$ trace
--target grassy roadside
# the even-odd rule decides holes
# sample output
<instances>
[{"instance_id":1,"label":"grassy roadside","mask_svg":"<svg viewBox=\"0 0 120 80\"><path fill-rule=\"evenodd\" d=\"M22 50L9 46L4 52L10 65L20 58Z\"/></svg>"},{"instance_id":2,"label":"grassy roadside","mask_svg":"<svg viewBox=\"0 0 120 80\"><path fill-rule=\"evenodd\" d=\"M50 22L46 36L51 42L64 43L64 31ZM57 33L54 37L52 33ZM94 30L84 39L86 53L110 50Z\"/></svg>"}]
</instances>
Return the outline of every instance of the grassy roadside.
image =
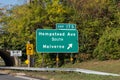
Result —
<instances>
[{"instance_id":1,"label":"grassy roadside","mask_svg":"<svg viewBox=\"0 0 120 80\"><path fill-rule=\"evenodd\" d=\"M80 68L92 70L100 71L113 73L120 74L120 60L114 60L102 61L90 60L92 61L88 61L79 63L71 64L67 64L61 67L70 68Z\"/></svg>"},{"instance_id":2,"label":"grassy roadside","mask_svg":"<svg viewBox=\"0 0 120 80\"><path fill-rule=\"evenodd\" d=\"M73 72L75 73L71 72L39 72L35 75L37 76L37 75L42 77L43 76L50 80L120 80L120 77L106 76L95 75L89 74L77 73ZM102 61L90 60L92 61L87 61L85 62L72 64L70 63L62 66L62 67L67 68L80 68L94 70L98 71L109 72L113 73L120 74L120 60L114 60ZM31 73L27 74L30 75L30 74Z\"/></svg>"},{"instance_id":3,"label":"grassy roadside","mask_svg":"<svg viewBox=\"0 0 120 80\"><path fill-rule=\"evenodd\" d=\"M97 75L87 74L72 72L40 72L24 71L12 71L9 73L17 73L21 72L26 74L27 76L39 78L43 78L49 80L120 80L120 77L108 76L103 76ZM101 61L91 60L93 61L88 61L80 63L70 64L70 63L63 66L62 65L62 69L63 67L68 68L80 68L93 70L107 72L115 73L120 74L120 60L113 60L105 61Z\"/></svg>"},{"instance_id":4,"label":"grassy roadside","mask_svg":"<svg viewBox=\"0 0 120 80\"><path fill-rule=\"evenodd\" d=\"M108 76L102 76L98 75L86 74L81 73L69 72L33 72L23 71L23 73L24 73L28 76L36 78L42 78L46 80L120 80L120 77ZM19 71L14 71L14 73L18 72Z\"/></svg>"}]
</instances>

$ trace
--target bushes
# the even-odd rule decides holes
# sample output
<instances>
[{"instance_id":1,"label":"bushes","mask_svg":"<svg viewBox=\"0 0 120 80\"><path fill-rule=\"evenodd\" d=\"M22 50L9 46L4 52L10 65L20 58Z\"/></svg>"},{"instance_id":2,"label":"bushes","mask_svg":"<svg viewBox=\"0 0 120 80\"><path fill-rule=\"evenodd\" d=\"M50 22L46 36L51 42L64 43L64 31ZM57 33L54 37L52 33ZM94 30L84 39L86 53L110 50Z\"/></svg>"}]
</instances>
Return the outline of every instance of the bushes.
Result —
<instances>
[{"instance_id":1,"label":"bushes","mask_svg":"<svg viewBox=\"0 0 120 80\"><path fill-rule=\"evenodd\" d=\"M44 54L40 53L38 54L36 54L35 66L38 67L53 67L54 65L54 60L51 60L55 58L51 58L49 53L42 53Z\"/></svg>"},{"instance_id":2,"label":"bushes","mask_svg":"<svg viewBox=\"0 0 120 80\"><path fill-rule=\"evenodd\" d=\"M98 45L94 51L93 55L95 55L93 56L101 60L114 59L119 59L120 57L120 42L119 44L120 40L120 28L107 28L105 32L104 34L103 32L103 34L99 40L99 41Z\"/></svg>"}]
</instances>

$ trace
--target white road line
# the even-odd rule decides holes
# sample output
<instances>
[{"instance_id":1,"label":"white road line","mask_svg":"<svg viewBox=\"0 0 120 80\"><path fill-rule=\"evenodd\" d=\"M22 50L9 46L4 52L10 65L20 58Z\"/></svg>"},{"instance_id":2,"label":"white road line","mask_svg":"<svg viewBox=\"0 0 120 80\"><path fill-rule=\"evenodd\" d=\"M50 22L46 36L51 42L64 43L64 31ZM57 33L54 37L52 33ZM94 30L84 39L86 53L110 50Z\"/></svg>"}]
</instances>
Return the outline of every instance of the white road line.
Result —
<instances>
[{"instance_id":1,"label":"white road line","mask_svg":"<svg viewBox=\"0 0 120 80\"><path fill-rule=\"evenodd\" d=\"M40 79L32 78L24 76L15 76L15 77L24 79L29 80L42 80Z\"/></svg>"}]
</instances>

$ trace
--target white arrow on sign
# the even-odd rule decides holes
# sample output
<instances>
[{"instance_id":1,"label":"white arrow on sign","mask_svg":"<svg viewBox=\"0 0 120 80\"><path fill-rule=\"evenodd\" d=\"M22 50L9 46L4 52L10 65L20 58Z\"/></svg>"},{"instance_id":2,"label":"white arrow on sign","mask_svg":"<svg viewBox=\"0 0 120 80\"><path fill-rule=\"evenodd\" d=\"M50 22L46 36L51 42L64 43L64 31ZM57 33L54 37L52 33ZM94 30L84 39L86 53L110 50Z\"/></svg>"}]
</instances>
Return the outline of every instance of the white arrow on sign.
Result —
<instances>
[{"instance_id":1,"label":"white arrow on sign","mask_svg":"<svg viewBox=\"0 0 120 80\"><path fill-rule=\"evenodd\" d=\"M71 43L72 44L68 44L67 50L70 50L68 49L72 48L73 44Z\"/></svg>"}]
</instances>

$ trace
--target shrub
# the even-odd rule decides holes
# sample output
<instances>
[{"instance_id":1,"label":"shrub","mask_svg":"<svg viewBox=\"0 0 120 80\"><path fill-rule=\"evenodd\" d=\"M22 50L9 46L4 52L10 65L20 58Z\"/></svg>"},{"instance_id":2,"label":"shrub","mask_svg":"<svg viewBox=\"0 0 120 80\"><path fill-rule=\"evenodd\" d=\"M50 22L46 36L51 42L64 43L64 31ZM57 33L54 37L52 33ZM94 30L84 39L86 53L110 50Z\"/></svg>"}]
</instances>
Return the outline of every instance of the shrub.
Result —
<instances>
[{"instance_id":1,"label":"shrub","mask_svg":"<svg viewBox=\"0 0 120 80\"><path fill-rule=\"evenodd\" d=\"M95 49L93 54L95 55L93 56L101 60L112 59L119 59L120 57L120 42L119 44L120 40L120 28L107 28L106 30L99 40L99 42L96 48L97 49Z\"/></svg>"}]
</instances>

